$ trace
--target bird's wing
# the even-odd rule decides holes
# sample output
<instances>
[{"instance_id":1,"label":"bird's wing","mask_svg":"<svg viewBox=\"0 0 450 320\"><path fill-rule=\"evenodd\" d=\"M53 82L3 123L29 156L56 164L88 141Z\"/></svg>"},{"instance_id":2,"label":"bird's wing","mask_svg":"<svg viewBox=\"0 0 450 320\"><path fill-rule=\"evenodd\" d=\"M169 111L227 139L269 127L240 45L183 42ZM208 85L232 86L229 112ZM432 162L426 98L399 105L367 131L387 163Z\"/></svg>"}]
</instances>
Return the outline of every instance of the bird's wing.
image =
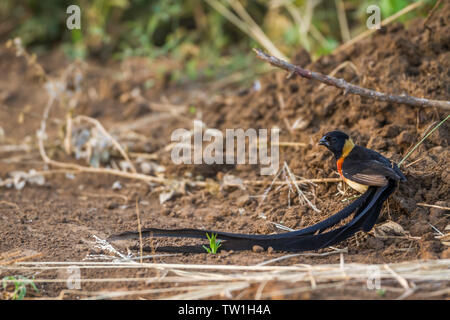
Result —
<instances>
[{"instance_id":1,"label":"bird's wing","mask_svg":"<svg viewBox=\"0 0 450 320\"><path fill-rule=\"evenodd\" d=\"M395 180L400 180L400 178L392 168L388 167L383 163L376 160L368 160L352 159L348 157L343 161L342 172L345 178L356 182L362 184L370 186L385 186L388 182L388 178L391 178Z\"/></svg>"}]
</instances>

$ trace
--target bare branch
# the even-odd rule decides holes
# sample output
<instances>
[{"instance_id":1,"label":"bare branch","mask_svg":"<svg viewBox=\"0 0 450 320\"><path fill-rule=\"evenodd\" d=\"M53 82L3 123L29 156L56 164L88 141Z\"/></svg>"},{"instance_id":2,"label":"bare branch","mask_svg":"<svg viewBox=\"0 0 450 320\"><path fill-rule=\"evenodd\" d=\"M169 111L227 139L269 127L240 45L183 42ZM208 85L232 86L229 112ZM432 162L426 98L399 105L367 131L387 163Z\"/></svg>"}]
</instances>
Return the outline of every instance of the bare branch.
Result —
<instances>
[{"instance_id":1,"label":"bare branch","mask_svg":"<svg viewBox=\"0 0 450 320\"><path fill-rule=\"evenodd\" d=\"M325 75L302 68L289 63L266 53L258 49L254 49L258 58L269 63L274 66L285 70L293 74L309 79L317 80L328 85L336 87L344 90L344 94L350 93L374 99L380 101L385 101L393 103L401 103L409 105L423 107L421 106L436 107L446 110L450 110L450 101L431 100L422 98L418 98L406 95L396 96L357 86L347 82L345 80Z\"/></svg>"}]
</instances>

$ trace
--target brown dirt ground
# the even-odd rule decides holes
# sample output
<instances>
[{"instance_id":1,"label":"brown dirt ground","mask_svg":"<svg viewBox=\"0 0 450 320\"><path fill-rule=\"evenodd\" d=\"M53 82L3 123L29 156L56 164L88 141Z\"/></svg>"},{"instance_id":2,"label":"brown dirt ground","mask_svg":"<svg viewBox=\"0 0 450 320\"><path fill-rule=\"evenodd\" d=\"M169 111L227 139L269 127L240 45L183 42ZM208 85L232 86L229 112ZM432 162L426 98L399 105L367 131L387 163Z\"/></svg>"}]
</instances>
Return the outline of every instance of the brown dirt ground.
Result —
<instances>
[{"instance_id":1,"label":"brown dirt ground","mask_svg":"<svg viewBox=\"0 0 450 320\"><path fill-rule=\"evenodd\" d=\"M188 188L187 192L161 205L158 196L160 188L142 182L105 175L75 174L73 181L62 175L48 176L44 186L27 185L23 190L0 189L0 222L1 232L0 253L16 249L30 249L43 253L39 261L81 261L89 254L103 253L89 244L93 235L103 238L118 232L137 229L135 198L140 197L141 225L164 228L195 227L247 233L269 233L275 231L271 221L296 229L304 227L323 219L346 205L342 201L354 193L337 183L325 183L304 187L321 213L317 213L293 196L288 206L288 187L271 191L263 203L258 199L272 179L259 176L259 167L244 165L234 167L176 166L170 160L170 153L162 149L170 143L170 134L176 128L190 128L194 118L199 116L210 128L281 128L280 141L303 142L307 147L281 147L280 156L298 176L305 178L337 177L331 154L316 143L324 132L336 129L346 131L360 144L376 150L398 162L431 126L446 116L445 112L432 108L418 108L375 101L358 96L344 95L337 89L299 78L286 79L284 72L272 72L261 79L261 91L250 89L217 93L200 86L172 87L161 81L148 89L142 84L155 77L155 66L135 57L120 64L87 63L81 67L84 75L77 113L95 117L111 132L118 134L127 151L156 154L158 163L166 167L165 177L176 180L183 177L221 183L225 172L246 180L266 180L267 185L220 189ZM447 3L430 24L431 30L423 28L421 19L410 23L408 29L396 22L341 53L324 57L312 63L306 53L300 50L294 61L309 69L327 74L344 62L351 61L358 71L347 66L335 75L358 85L386 92L443 100L450 99L450 7ZM395 221L413 238L397 237L382 238L361 233L337 246L349 248L344 261L363 263L389 263L422 259L450 259L450 248L436 238L431 225L443 232L449 223L448 211L416 205L422 203L449 207L450 168L448 164L450 135L448 121L415 151L402 168L408 180L388 201L378 222ZM45 169L36 147L36 134L47 99L43 84L36 80L33 69L7 49L0 49L0 125L6 134L0 145L28 143L34 147L28 152L1 153L0 178L5 179L12 170ZM217 255L201 254L181 254L170 257L157 258L157 262L172 263L233 264L251 265L287 254L282 252L223 252ZM282 296L278 298L380 298L377 294L361 288L357 290L345 287L313 290L306 295ZM62 150L60 124L49 122L47 152L55 159L74 162L73 157L66 156ZM60 53L55 51L39 60L51 77L57 77L69 66ZM128 277L149 276L149 271L122 269L118 270L85 270L84 277ZM320 257L299 256L277 263L281 265L339 263L339 254ZM152 109L152 102L162 102L168 109L167 100L174 105L195 106L196 115L185 111L176 117ZM136 289L151 286L140 284L83 284L83 290ZM42 284L39 296L56 297L65 286L58 284ZM140 135L129 138L119 129L143 119L150 120L132 130ZM154 241L145 240L145 246L186 244L173 239L159 239ZM114 244L125 254L129 246L136 255L137 242L130 241ZM53 108L49 119L65 119L63 108ZM287 283L268 283L265 290L293 287ZM258 285L241 294L240 298L253 298ZM286 120L291 124L299 118L297 130L288 131ZM140 87L143 99L134 97L131 91ZM118 179L124 188L114 191L111 187ZM41 274L56 278L56 273L48 271ZM338 193L338 188L347 190L345 195ZM436 286L448 287L448 282ZM388 292L388 298L397 296Z\"/></svg>"}]
</instances>

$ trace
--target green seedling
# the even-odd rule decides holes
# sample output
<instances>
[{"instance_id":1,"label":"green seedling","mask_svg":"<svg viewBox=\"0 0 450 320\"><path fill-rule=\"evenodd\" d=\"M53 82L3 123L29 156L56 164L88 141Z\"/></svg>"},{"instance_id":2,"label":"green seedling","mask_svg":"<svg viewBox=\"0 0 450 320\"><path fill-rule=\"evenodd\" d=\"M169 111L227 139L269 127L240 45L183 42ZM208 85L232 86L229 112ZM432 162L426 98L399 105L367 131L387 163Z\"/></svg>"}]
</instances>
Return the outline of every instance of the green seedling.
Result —
<instances>
[{"instance_id":1,"label":"green seedling","mask_svg":"<svg viewBox=\"0 0 450 320\"><path fill-rule=\"evenodd\" d=\"M21 300L25 297L27 290L27 285L29 285L36 291L34 292L39 292L39 291L33 281L33 280L28 278L24 276L18 276L17 278L13 276L8 276L3 278L2 282L3 286L3 289L6 290L8 283L12 282L14 286L14 290L11 294L11 299L14 300Z\"/></svg>"},{"instance_id":2,"label":"green seedling","mask_svg":"<svg viewBox=\"0 0 450 320\"><path fill-rule=\"evenodd\" d=\"M384 296L386 292L386 290L384 289L379 289L375 292L379 295L377 296L383 297L384 297Z\"/></svg>"},{"instance_id":3,"label":"green seedling","mask_svg":"<svg viewBox=\"0 0 450 320\"><path fill-rule=\"evenodd\" d=\"M189 113L193 115L197 114L196 113L196 107L194 106L189 106Z\"/></svg>"},{"instance_id":4,"label":"green seedling","mask_svg":"<svg viewBox=\"0 0 450 320\"><path fill-rule=\"evenodd\" d=\"M203 244L203 248L209 253L212 254L216 254L218 249L222 244L221 245L221 240L216 240L217 236L217 234L211 234L211 237L207 232L206 235L210 243L209 246L210 246L209 248L204 245Z\"/></svg>"}]
</instances>

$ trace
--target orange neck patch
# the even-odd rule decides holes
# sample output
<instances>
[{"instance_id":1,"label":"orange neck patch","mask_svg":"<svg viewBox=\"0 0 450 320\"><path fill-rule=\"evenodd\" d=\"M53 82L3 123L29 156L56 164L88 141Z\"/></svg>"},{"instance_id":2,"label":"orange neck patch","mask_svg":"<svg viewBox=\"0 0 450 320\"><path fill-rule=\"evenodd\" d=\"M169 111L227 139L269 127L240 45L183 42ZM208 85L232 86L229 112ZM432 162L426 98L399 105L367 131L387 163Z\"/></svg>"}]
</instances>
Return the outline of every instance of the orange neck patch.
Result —
<instances>
[{"instance_id":1,"label":"orange neck patch","mask_svg":"<svg viewBox=\"0 0 450 320\"><path fill-rule=\"evenodd\" d=\"M342 170L342 166L344 159L344 157L341 157L337 162L337 169L339 173L341 176L342 178L343 176Z\"/></svg>"}]
</instances>

